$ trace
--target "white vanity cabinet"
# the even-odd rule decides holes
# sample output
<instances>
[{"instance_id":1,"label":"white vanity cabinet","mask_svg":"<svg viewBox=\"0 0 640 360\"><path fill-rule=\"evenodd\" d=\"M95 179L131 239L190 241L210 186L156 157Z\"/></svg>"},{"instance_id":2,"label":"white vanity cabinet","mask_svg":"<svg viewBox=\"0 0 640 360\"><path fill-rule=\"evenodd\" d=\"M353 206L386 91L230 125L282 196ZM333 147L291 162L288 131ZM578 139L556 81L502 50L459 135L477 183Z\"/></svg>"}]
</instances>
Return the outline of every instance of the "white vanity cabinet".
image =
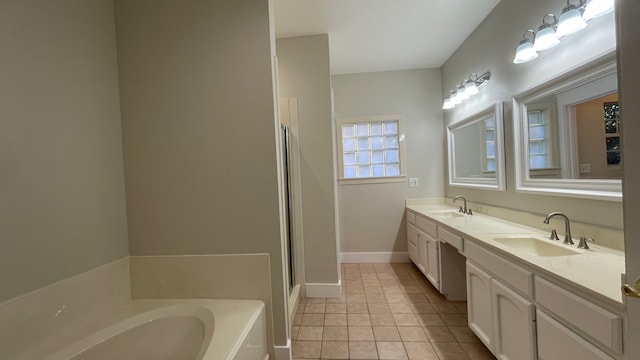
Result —
<instances>
[{"instance_id":1,"label":"white vanity cabinet","mask_svg":"<svg viewBox=\"0 0 640 360\"><path fill-rule=\"evenodd\" d=\"M467 264L468 318L469 326L493 353L499 359L536 359L535 319L534 304L512 290L490 274L468 260Z\"/></svg>"},{"instance_id":2,"label":"white vanity cabinet","mask_svg":"<svg viewBox=\"0 0 640 360\"><path fill-rule=\"evenodd\" d=\"M460 253L463 246L463 239L456 235L438 226L436 222L430 220L424 216L418 215L408 209L406 213L407 223L407 245L410 259L433 285L439 291L449 300L464 300L466 296L465 281L465 258ZM452 241L450 246L445 239Z\"/></svg>"}]
</instances>

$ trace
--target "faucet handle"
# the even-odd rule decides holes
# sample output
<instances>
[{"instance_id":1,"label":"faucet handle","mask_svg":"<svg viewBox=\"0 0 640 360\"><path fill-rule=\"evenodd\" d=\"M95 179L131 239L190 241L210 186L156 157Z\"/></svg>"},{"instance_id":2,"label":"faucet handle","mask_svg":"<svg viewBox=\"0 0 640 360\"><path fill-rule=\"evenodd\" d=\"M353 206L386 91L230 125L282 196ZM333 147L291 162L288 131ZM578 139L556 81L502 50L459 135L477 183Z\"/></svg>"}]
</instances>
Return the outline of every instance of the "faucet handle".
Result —
<instances>
[{"instance_id":1,"label":"faucet handle","mask_svg":"<svg viewBox=\"0 0 640 360\"><path fill-rule=\"evenodd\" d=\"M595 240L591 238L585 236L581 236L580 239L579 243L577 247L581 249L589 249L589 247L587 243L587 241L595 242Z\"/></svg>"},{"instance_id":2,"label":"faucet handle","mask_svg":"<svg viewBox=\"0 0 640 360\"><path fill-rule=\"evenodd\" d=\"M549 237L550 240L559 240L559 237L558 237L556 229L553 229L552 228L551 233Z\"/></svg>"},{"instance_id":3,"label":"faucet handle","mask_svg":"<svg viewBox=\"0 0 640 360\"><path fill-rule=\"evenodd\" d=\"M459 207L459 212L461 213L465 213L462 206Z\"/></svg>"},{"instance_id":4,"label":"faucet handle","mask_svg":"<svg viewBox=\"0 0 640 360\"><path fill-rule=\"evenodd\" d=\"M473 215L472 209L470 208L468 208L467 213L467 215Z\"/></svg>"}]
</instances>

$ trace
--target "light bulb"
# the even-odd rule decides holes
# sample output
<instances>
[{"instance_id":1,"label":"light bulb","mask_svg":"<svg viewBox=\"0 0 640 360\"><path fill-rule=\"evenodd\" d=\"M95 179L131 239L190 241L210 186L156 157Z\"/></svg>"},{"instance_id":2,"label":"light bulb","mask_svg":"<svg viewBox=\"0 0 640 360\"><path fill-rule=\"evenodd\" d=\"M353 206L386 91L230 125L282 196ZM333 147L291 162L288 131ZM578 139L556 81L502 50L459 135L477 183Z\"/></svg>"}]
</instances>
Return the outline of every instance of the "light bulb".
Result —
<instances>
[{"instance_id":1,"label":"light bulb","mask_svg":"<svg viewBox=\"0 0 640 360\"><path fill-rule=\"evenodd\" d=\"M548 24L544 24L539 27L539 29L536 34L534 43L533 48L536 52L549 49L559 44L559 40L557 37L552 25Z\"/></svg>"},{"instance_id":2,"label":"light bulb","mask_svg":"<svg viewBox=\"0 0 640 360\"><path fill-rule=\"evenodd\" d=\"M569 4L563 10L558 22L558 27L556 31L556 36L559 38L572 34L585 28L587 24L584 20L578 8L575 5Z\"/></svg>"},{"instance_id":3,"label":"light bulb","mask_svg":"<svg viewBox=\"0 0 640 360\"><path fill-rule=\"evenodd\" d=\"M614 10L614 0L589 0L586 5L585 10L582 18L586 21L606 14Z\"/></svg>"},{"instance_id":4,"label":"light bulb","mask_svg":"<svg viewBox=\"0 0 640 360\"><path fill-rule=\"evenodd\" d=\"M520 41L520 42L517 48L515 57L513 61L516 64L524 63L532 60L538 57L538 53L534 50L533 45L529 39L524 39Z\"/></svg>"},{"instance_id":5,"label":"light bulb","mask_svg":"<svg viewBox=\"0 0 640 360\"><path fill-rule=\"evenodd\" d=\"M475 81L471 80L465 84L465 93L467 96L471 96L479 93L479 91L475 83Z\"/></svg>"}]
</instances>

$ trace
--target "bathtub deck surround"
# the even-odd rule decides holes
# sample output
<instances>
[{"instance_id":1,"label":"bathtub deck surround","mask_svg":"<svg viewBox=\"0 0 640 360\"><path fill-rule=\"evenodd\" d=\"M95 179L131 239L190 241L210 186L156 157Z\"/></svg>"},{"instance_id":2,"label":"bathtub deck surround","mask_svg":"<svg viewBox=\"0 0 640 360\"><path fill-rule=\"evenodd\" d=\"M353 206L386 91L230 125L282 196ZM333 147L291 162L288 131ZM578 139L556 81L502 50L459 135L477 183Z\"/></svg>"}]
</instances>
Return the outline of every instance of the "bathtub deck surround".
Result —
<instances>
[{"instance_id":1,"label":"bathtub deck surround","mask_svg":"<svg viewBox=\"0 0 640 360\"><path fill-rule=\"evenodd\" d=\"M268 356L266 340L265 306L263 302L254 300L220 300L203 299L199 300L132 300L122 306L104 322L111 324L92 333L82 332L86 337L64 347L50 356L46 356L44 360L117 359L138 359L145 358L161 360L198 359L207 360L230 359L263 359Z\"/></svg>"}]
</instances>

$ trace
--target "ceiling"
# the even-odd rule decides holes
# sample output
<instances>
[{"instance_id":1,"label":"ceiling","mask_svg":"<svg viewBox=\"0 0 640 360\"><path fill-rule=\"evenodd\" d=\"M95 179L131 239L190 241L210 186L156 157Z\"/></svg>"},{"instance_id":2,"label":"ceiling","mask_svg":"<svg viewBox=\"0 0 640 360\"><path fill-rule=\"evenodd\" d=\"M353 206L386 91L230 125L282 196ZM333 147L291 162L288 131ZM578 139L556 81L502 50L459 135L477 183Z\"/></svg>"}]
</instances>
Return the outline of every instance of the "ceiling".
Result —
<instances>
[{"instance_id":1,"label":"ceiling","mask_svg":"<svg viewBox=\"0 0 640 360\"><path fill-rule=\"evenodd\" d=\"M281 38L328 33L332 74L343 74L421 68L439 68L446 60L473 31L497 4L500 0L301 0L275 0L275 15L276 37Z\"/></svg>"}]
</instances>

